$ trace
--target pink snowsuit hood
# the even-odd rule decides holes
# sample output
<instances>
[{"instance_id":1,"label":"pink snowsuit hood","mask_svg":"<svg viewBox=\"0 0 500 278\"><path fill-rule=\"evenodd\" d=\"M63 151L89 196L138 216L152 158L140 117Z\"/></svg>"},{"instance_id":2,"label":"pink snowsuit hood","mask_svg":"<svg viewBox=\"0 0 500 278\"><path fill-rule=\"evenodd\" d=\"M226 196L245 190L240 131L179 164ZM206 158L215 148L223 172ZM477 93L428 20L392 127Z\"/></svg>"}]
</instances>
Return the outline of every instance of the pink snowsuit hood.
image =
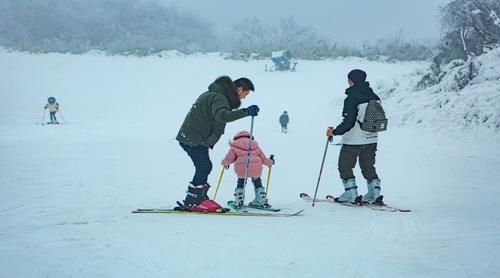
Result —
<instances>
[{"instance_id":1,"label":"pink snowsuit hood","mask_svg":"<svg viewBox=\"0 0 500 278\"><path fill-rule=\"evenodd\" d=\"M230 144L230 148L224 159L222 161L222 165L226 166L235 163L234 168L238 178L244 178L246 165L248 158L248 149L250 142L250 133L246 131L239 131L233 138L233 140ZM248 177L260 177L262 173L263 165L272 166L273 161L267 157L261 149L256 141L252 140L250 151L250 161L248 167Z\"/></svg>"}]
</instances>

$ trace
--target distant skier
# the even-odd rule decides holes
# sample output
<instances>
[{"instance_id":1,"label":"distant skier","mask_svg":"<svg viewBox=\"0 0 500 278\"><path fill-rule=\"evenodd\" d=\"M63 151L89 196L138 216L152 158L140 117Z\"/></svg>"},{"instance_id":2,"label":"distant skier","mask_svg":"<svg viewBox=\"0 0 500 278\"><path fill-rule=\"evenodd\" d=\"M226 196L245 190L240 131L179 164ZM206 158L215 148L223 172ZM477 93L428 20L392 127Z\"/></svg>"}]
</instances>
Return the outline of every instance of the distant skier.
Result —
<instances>
[{"instance_id":1,"label":"distant skier","mask_svg":"<svg viewBox=\"0 0 500 278\"><path fill-rule=\"evenodd\" d=\"M59 105L56 101L55 97L49 97L47 101L48 101L44 108L45 110L48 109L50 114L50 122L47 123L49 124L59 124L58 120L57 122L56 114L58 110L59 112Z\"/></svg>"},{"instance_id":2,"label":"distant skier","mask_svg":"<svg viewBox=\"0 0 500 278\"><path fill-rule=\"evenodd\" d=\"M230 164L234 163L234 169L238 177L237 184L234 195L234 207L238 209L243 207L244 204L245 192L244 186L245 182L245 174L252 179L254 187L255 196L254 200L249 203L249 206L269 208L272 205L269 205L265 190L262 184L261 176L263 167L263 165L270 167L274 164L274 159L266 157L256 141L252 138L250 150L250 158L248 166L248 173L246 170L248 158L248 151L250 144L250 133L247 131L240 131L233 137L233 141L230 144L230 148L224 159L221 161L222 165L228 168Z\"/></svg>"},{"instance_id":3,"label":"distant skier","mask_svg":"<svg viewBox=\"0 0 500 278\"><path fill-rule=\"evenodd\" d=\"M362 201L372 203L383 204L381 195L380 180L374 167L377 148L378 132L367 132L361 129L361 122L364 118L367 105L370 100L380 100L366 81L366 73L358 68L349 72L348 79L349 88L347 88L345 92L347 96L344 101L343 112L343 122L334 128L327 128L327 137L342 135L342 145L339 156L338 163L338 167L345 191L335 201L342 202L358 202ZM368 192L359 199L353 170L357 162L358 156L362 174L367 181Z\"/></svg>"},{"instance_id":4,"label":"distant skier","mask_svg":"<svg viewBox=\"0 0 500 278\"><path fill-rule=\"evenodd\" d=\"M283 133L287 133L287 126L289 121L289 117L287 113L287 111L284 111L282 115L280 116L279 121L281 126L281 130Z\"/></svg>"},{"instance_id":5,"label":"distant skier","mask_svg":"<svg viewBox=\"0 0 500 278\"><path fill-rule=\"evenodd\" d=\"M218 78L208 87L208 91L200 95L192 106L181 127L176 138L184 150L190 157L195 167L195 173L193 178L188 187L187 194L185 199L182 204L178 202L180 206L175 208L192 211L215 211L221 209L219 205L208 198L207 192L211 186L206 182L212 169L212 164L209 157L209 148L212 149L224 132L225 127L227 122L231 122L249 116L257 116L260 108L256 105L252 105L246 108L236 110L241 104L241 99L244 99L250 92L255 90L252 82L247 78L239 78L233 82L228 76L223 76Z\"/></svg>"}]
</instances>

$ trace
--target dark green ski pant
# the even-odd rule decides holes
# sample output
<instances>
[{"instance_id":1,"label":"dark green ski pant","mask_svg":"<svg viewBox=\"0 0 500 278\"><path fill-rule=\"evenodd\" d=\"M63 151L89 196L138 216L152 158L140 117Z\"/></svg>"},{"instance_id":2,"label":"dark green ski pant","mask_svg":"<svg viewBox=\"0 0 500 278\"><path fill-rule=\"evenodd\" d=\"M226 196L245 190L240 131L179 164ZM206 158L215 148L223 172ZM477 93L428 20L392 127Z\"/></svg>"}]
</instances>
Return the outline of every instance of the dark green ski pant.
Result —
<instances>
[{"instance_id":1,"label":"dark green ski pant","mask_svg":"<svg viewBox=\"0 0 500 278\"><path fill-rule=\"evenodd\" d=\"M374 179L378 179L375 167L375 159L377 148L377 142L372 144L358 145L342 145L339 156L338 165L340 176L343 180L347 180L355 177L353 171L359 156L359 162L362 174L366 180L370 181Z\"/></svg>"}]
</instances>

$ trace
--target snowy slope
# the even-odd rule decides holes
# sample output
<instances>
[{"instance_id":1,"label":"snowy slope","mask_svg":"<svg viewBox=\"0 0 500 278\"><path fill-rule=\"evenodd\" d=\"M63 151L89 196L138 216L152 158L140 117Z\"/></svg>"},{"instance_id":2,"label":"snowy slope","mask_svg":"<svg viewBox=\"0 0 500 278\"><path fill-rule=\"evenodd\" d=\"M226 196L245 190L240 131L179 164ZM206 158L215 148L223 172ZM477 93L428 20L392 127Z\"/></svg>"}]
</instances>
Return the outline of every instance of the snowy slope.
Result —
<instances>
[{"instance_id":1,"label":"snowy slope","mask_svg":"<svg viewBox=\"0 0 500 278\"><path fill-rule=\"evenodd\" d=\"M396 115L388 131L380 136L377 166L386 200L392 205L414 209L410 214L387 213L320 203L314 208L297 197L300 192L313 193L325 144L325 128L339 122L347 71L358 67L367 71L372 84L389 84L397 76L407 76L426 65L418 63L387 64L356 59L329 61L300 61L297 72L264 72L264 61L241 62L224 60L216 54L136 58L132 57L110 57L94 54L77 56L56 54L38 55L1 52L0 57L0 95L3 102L0 117L0 267L4 277L223 277L227 275L234 277L499 277L500 218L496 209L500 198L500 160L498 137L479 135L464 143L447 136L447 131L409 123L400 127L393 98L385 100L387 110ZM189 159L173 139L192 102L218 76L223 74L235 77L246 76L253 80L257 89L244 102L244 106L258 104L262 109L255 122L255 136L265 153L277 155L270 185L270 202L287 210L306 209L303 216L292 218L237 218L197 215L133 215L129 211L141 207L169 207L182 198L194 170ZM342 190L336 169L338 146L330 145L318 195L340 194ZM214 168L209 181L215 186L221 169L219 164L227 150L226 142L239 130L250 128L250 118L227 125L226 133L211 153ZM42 107L50 95L57 97L68 125L42 127ZM232 170L225 173L217 199L222 203L231 198L236 178ZM279 133L278 116L287 109L291 119L289 134ZM360 192L366 192L361 174L357 171ZM247 188L247 199L254 197ZM404 106L403 110L417 109Z\"/></svg>"},{"instance_id":2,"label":"snowy slope","mask_svg":"<svg viewBox=\"0 0 500 278\"><path fill-rule=\"evenodd\" d=\"M415 86L422 77L422 72L429 70L421 68L409 74L399 75L389 80L382 81L377 84L382 97L386 99L392 121L400 125L416 126L420 128L425 127L441 133L445 130L448 136L467 140L480 141L477 137L488 137L498 142L500 131L500 46L474 59L475 76L462 90L457 89L460 71L468 72L467 67L462 60L461 62L464 65L445 70L447 73L441 82L434 86L420 91L415 90Z\"/></svg>"}]
</instances>

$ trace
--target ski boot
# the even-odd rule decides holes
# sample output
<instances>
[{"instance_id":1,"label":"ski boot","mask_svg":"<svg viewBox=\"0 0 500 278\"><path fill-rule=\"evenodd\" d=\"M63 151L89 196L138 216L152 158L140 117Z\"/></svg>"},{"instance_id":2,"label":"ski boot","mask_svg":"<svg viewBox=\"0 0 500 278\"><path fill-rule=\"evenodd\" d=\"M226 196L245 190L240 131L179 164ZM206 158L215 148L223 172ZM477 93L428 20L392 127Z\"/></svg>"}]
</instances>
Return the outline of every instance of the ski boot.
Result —
<instances>
[{"instance_id":1,"label":"ski boot","mask_svg":"<svg viewBox=\"0 0 500 278\"><path fill-rule=\"evenodd\" d=\"M266 193L260 178L257 178L253 180L254 186L255 198L248 204L250 207L267 208L271 208L271 204L270 206L266 197Z\"/></svg>"},{"instance_id":2,"label":"ski boot","mask_svg":"<svg viewBox=\"0 0 500 278\"><path fill-rule=\"evenodd\" d=\"M183 202L183 208L190 211L193 210L204 201L209 199L207 195L208 190L211 186L208 184L194 185L191 182L188 187L188 189L186 193L187 194L185 199Z\"/></svg>"},{"instance_id":3,"label":"ski boot","mask_svg":"<svg viewBox=\"0 0 500 278\"><path fill-rule=\"evenodd\" d=\"M245 193L243 188L239 187L238 186L235 190L234 197L234 201L232 205L232 207L236 210L240 210L243 208L244 204Z\"/></svg>"},{"instance_id":4,"label":"ski boot","mask_svg":"<svg viewBox=\"0 0 500 278\"><path fill-rule=\"evenodd\" d=\"M221 207L219 204L214 201L209 199L207 195L208 190L211 186L209 184L193 185L191 182L186 193L187 193L186 197L183 203L177 201L178 207L173 208L175 210L197 212L216 213L220 213L227 212L229 209Z\"/></svg>"},{"instance_id":5,"label":"ski boot","mask_svg":"<svg viewBox=\"0 0 500 278\"><path fill-rule=\"evenodd\" d=\"M376 178L370 181L367 180L367 187L368 191L364 196L363 194L362 201L365 203L371 203L379 205L383 205L384 204L382 200L384 198L380 194L381 189L380 184L380 179Z\"/></svg>"},{"instance_id":6,"label":"ski boot","mask_svg":"<svg viewBox=\"0 0 500 278\"><path fill-rule=\"evenodd\" d=\"M343 193L338 197L334 199L336 202L343 203L351 203L356 204L361 203L362 196L358 196L357 188L355 180L355 178L350 178L352 179L344 180L342 178L342 182L345 189L345 192Z\"/></svg>"}]
</instances>

